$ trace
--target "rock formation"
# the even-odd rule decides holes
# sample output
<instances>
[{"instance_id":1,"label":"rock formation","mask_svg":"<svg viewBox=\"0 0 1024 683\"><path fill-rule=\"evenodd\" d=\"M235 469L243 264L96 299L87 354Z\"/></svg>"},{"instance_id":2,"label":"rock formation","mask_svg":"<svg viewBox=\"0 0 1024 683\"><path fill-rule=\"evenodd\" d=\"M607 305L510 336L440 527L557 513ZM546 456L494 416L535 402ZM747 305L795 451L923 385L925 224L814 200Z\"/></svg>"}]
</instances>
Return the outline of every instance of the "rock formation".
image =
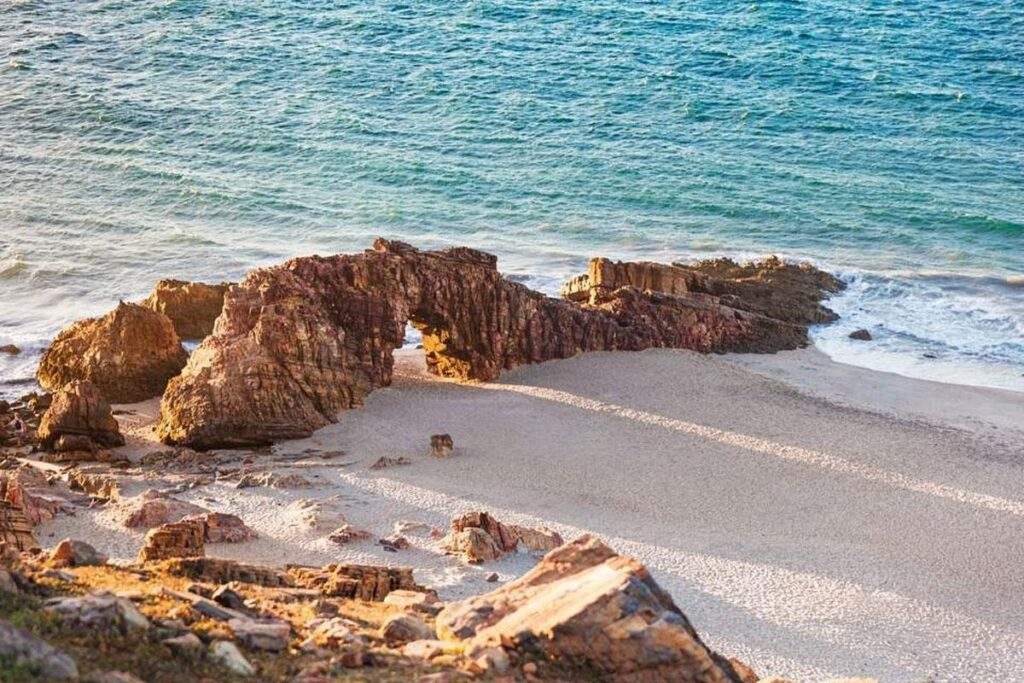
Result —
<instances>
[{"instance_id":1,"label":"rock formation","mask_svg":"<svg viewBox=\"0 0 1024 683\"><path fill-rule=\"evenodd\" d=\"M466 561L474 564L497 559L504 554L517 551L520 547L525 550L536 552L546 552L562 545L564 541L560 535L550 529L544 528L535 529L518 525L504 524L485 512L471 512L454 519L451 524L451 531L442 543L442 547L450 553L461 555Z\"/></svg>"},{"instance_id":2,"label":"rock formation","mask_svg":"<svg viewBox=\"0 0 1024 683\"><path fill-rule=\"evenodd\" d=\"M38 544L32 532L32 524L22 508L11 503L6 500L0 499L0 555L5 550L26 551L38 548Z\"/></svg>"},{"instance_id":3,"label":"rock formation","mask_svg":"<svg viewBox=\"0 0 1024 683\"><path fill-rule=\"evenodd\" d=\"M214 334L204 340L180 376L170 382L163 398L157 433L164 442L204 448L260 445L283 439L303 437L335 420L340 411L361 405L369 391L390 384L394 349L402 345L407 320L421 331L428 369L435 374L462 380L494 380L505 369L595 350L639 350L655 347L685 348L705 352L759 352L800 347L807 342L806 327L722 303L716 296L675 296L626 285L585 304L550 298L504 278L497 269L495 256L463 247L424 253L404 243L379 240L362 254L298 258L276 267L256 270L227 292Z\"/></svg>"},{"instance_id":4,"label":"rock formation","mask_svg":"<svg viewBox=\"0 0 1024 683\"><path fill-rule=\"evenodd\" d=\"M81 320L62 330L43 354L36 378L44 388L55 390L74 380L90 380L110 403L130 403L158 396L163 392L168 380L179 373L188 358L168 317L144 307L123 302L104 317Z\"/></svg>"},{"instance_id":5,"label":"rock formation","mask_svg":"<svg viewBox=\"0 0 1024 683\"><path fill-rule=\"evenodd\" d=\"M729 661L707 648L684 615L639 562L617 554L594 537L584 536L549 553L532 571L492 592L446 606L436 618L437 632L441 639L464 641L467 653L484 652L494 648L516 651L523 657L537 659L567 667L562 676L570 680L574 673L593 680L626 681L686 681L692 683L741 683L744 679Z\"/></svg>"},{"instance_id":6,"label":"rock formation","mask_svg":"<svg viewBox=\"0 0 1024 683\"><path fill-rule=\"evenodd\" d=\"M833 322L838 316L820 303L824 298L843 289L844 285L840 280L808 263L792 264L772 256L760 261L741 264L726 258L702 261L692 264L662 264L647 262L615 262L605 258L591 259L587 273L572 279L562 287L562 296L569 300L597 304L608 299L619 288L629 286L645 291L659 292L688 299L710 301L735 309L759 314L776 320L803 325Z\"/></svg>"},{"instance_id":7,"label":"rock formation","mask_svg":"<svg viewBox=\"0 0 1024 683\"><path fill-rule=\"evenodd\" d=\"M96 385L87 380L73 380L55 393L51 404L42 417L38 430L38 436L44 447L65 449L70 443L81 447L73 450L87 450L90 442L99 446L110 447L119 446L125 443L111 409ZM76 440L67 437L83 437Z\"/></svg>"},{"instance_id":8,"label":"rock formation","mask_svg":"<svg viewBox=\"0 0 1024 683\"><path fill-rule=\"evenodd\" d=\"M143 546L139 553L139 563L173 558L203 557L205 553L204 532L203 522L196 520L185 521L165 524L150 530L146 535Z\"/></svg>"},{"instance_id":9,"label":"rock formation","mask_svg":"<svg viewBox=\"0 0 1024 683\"><path fill-rule=\"evenodd\" d=\"M199 340L212 333L215 320L221 313L225 293L231 285L227 282L216 285L167 279L158 282L153 293L140 304L145 307L165 315L170 319L179 338L187 340Z\"/></svg>"}]
</instances>

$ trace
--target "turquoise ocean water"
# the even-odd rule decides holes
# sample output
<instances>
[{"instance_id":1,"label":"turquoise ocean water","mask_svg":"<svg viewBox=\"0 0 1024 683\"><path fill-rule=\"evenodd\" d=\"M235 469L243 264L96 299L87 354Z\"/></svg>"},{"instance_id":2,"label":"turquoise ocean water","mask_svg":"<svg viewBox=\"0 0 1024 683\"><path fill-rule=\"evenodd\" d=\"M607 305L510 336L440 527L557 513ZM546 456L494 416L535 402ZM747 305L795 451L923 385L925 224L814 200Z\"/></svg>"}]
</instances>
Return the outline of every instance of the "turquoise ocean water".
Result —
<instances>
[{"instance_id":1,"label":"turquoise ocean water","mask_svg":"<svg viewBox=\"0 0 1024 683\"><path fill-rule=\"evenodd\" d=\"M143 297L159 276L222 281L293 255L359 250L380 234L427 246L466 244L496 252L504 270L549 293L594 255L669 260L725 254L743 257L775 252L839 271L852 286L832 304L844 317L838 325L814 331L818 346L837 359L922 377L1024 390L1024 5L1015 1L791 2L393 2L0 0L0 344L15 342L29 353L0 360L1 386L13 391L30 379L38 351L63 323L109 309L120 298ZM845 338L857 326L871 329L878 341L859 345Z\"/></svg>"}]
</instances>

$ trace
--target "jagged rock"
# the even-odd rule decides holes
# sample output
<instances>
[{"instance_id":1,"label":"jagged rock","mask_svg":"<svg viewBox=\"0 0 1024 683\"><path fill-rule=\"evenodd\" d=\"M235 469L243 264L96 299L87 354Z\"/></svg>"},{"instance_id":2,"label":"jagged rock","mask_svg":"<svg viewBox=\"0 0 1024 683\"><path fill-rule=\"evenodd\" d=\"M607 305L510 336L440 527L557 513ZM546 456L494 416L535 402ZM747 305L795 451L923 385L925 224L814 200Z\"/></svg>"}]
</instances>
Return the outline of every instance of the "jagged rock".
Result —
<instances>
[{"instance_id":1,"label":"jagged rock","mask_svg":"<svg viewBox=\"0 0 1024 683\"><path fill-rule=\"evenodd\" d=\"M333 542L342 545L357 541L372 539L372 535L367 531L354 527L350 524L346 523L334 531L329 534L328 538Z\"/></svg>"},{"instance_id":2,"label":"jagged rock","mask_svg":"<svg viewBox=\"0 0 1024 683\"><path fill-rule=\"evenodd\" d=\"M661 589L640 562L619 555L594 537L584 536L549 553L537 566L520 578L490 593L447 605L436 618L439 638L464 642L468 654L496 647L583 667L603 680L677 680L698 683L737 683L742 680L729 661L707 648L668 594Z\"/></svg>"},{"instance_id":3,"label":"jagged rock","mask_svg":"<svg viewBox=\"0 0 1024 683\"><path fill-rule=\"evenodd\" d=\"M283 622L259 622L247 619L236 619L229 620L228 624L238 642L252 650L279 652L287 648L290 635L290 626Z\"/></svg>"},{"instance_id":4,"label":"jagged rock","mask_svg":"<svg viewBox=\"0 0 1024 683\"><path fill-rule=\"evenodd\" d=\"M223 666L238 676L247 677L254 676L256 672L251 663L244 657L235 644L228 641L219 640L211 643L209 650L210 658Z\"/></svg>"},{"instance_id":5,"label":"jagged rock","mask_svg":"<svg viewBox=\"0 0 1024 683\"><path fill-rule=\"evenodd\" d=\"M851 339L863 341L871 341L873 338L871 334L868 330L864 329L859 329L850 333L848 336Z\"/></svg>"},{"instance_id":6,"label":"jagged rock","mask_svg":"<svg viewBox=\"0 0 1024 683\"><path fill-rule=\"evenodd\" d=\"M377 240L373 249L357 255L296 258L278 267L255 270L227 293L215 333L205 339L180 376L170 382L163 398L157 432L163 442L202 448L248 446L301 437L336 420L338 412L361 405L369 391L391 383L394 350L402 345L407 320L422 331L428 369L436 375L465 380L493 380L505 369L595 350L640 350L659 346L705 351L772 351L807 344L805 327L722 305L715 297L679 297L623 286L600 303L581 305L545 296L500 276L494 256L463 247L425 253L403 243Z\"/></svg>"},{"instance_id":7,"label":"jagged rock","mask_svg":"<svg viewBox=\"0 0 1024 683\"><path fill-rule=\"evenodd\" d=\"M6 500L0 499L0 553L6 550L11 549L18 551L26 551L38 548L38 544L32 532L32 525L20 506L16 506Z\"/></svg>"},{"instance_id":8,"label":"jagged rock","mask_svg":"<svg viewBox=\"0 0 1024 683\"><path fill-rule=\"evenodd\" d=\"M130 403L161 395L170 378L178 374L187 361L187 355L168 317L141 306L121 302L118 307L103 317L81 320L62 330L43 354L37 373L37 379L44 388L54 390L74 380L90 380L108 401L114 403Z\"/></svg>"},{"instance_id":9,"label":"jagged rock","mask_svg":"<svg viewBox=\"0 0 1024 683\"><path fill-rule=\"evenodd\" d=\"M407 614L395 614L387 618L381 626L379 636L391 646L403 644L418 640L425 640L433 637L433 630L417 617Z\"/></svg>"},{"instance_id":10,"label":"jagged rock","mask_svg":"<svg viewBox=\"0 0 1024 683\"><path fill-rule=\"evenodd\" d=\"M0 619L0 657L14 664L31 666L37 669L39 675L46 680L78 680L79 673L75 661L69 656L28 632L14 626L8 621Z\"/></svg>"},{"instance_id":11,"label":"jagged rock","mask_svg":"<svg viewBox=\"0 0 1024 683\"><path fill-rule=\"evenodd\" d=\"M180 521L187 517L205 514L209 511L197 505L177 499L155 490L150 489L134 497L125 499L120 505L124 519L124 525L129 528L149 528Z\"/></svg>"},{"instance_id":12,"label":"jagged rock","mask_svg":"<svg viewBox=\"0 0 1024 683\"><path fill-rule=\"evenodd\" d=\"M205 555L204 526L198 519L161 525L147 532L143 546L139 553L139 562L143 563L171 558L194 557L201 557Z\"/></svg>"},{"instance_id":13,"label":"jagged rock","mask_svg":"<svg viewBox=\"0 0 1024 683\"><path fill-rule=\"evenodd\" d=\"M13 344L9 344L0 346L0 353L11 355L17 355L21 353L20 348Z\"/></svg>"},{"instance_id":14,"label":"jagged rock","mask_svg":"<svg viewBox=\"0 0 1024 683\"><path fill-rule=\"evenodd\" d=\"M802 325L819 324L835 320L838 316L820 303L824 298L843 289L845 285L835 277L807 263L793 264L772 256L760 261L741 264L726 258L703 261L692 264L662 264L647 262L617 262L603 258L591 259L587 273L572 279L562 288L562 297L571 300L599 304L614 296L614 292L623 287L632 287L645 291L658 292L695 301L710 301L738 310L759 314L775 320Z\"/></svg>"},{"instance_id":15,"label":"jagged rock","mask_svg":"<svg viewBox=\"0 0 1024 683\"><path fill-rule=\"evenodd\" d=\"M80 491L94 497L109 500L114 500L120 498L120 487L116 480L110 476L94 473L89 473L75 470L68 473L68 483L71 490Z\"/></svg>"},{"instance_id":16,"label":"jagged rock","mask_svg":"<svg viewBox=\"0 0 1024 683\"><path fill-rule=\"evenodd\" d=\"M55 393L51 404L42 417L38 430L38 436L44 446L64 451L83 450L94 450L90 443L108 447L120 446L125 443L109 405L95 384L86 380L74 380L66 384Z\"/></svg>"},{"instance_id":17,"label":"jagged rock","mask_svg":"<svg viewBox=\"0 0 1024 683\"><path fill-rule=\"evenodd\" d=\"M106 593L98 593L79 597L56 598L47 602L45 610L57 616L67 624L82 629L115 630L124 634L148 630L150 626L149 620L139 612L129 600Z\"/></svg>"},{"instance_id":18,"label":"jagged rock","mask_svg":"<svg viewBox=\"0 0 1024 683\"><path fill-rule=\"evenodd\" d=\"M442 458L450 456L453 450L454 446L452 437L448 434L437 434L430 437L431 454L435 457Z\"/></svg>"},{"instance_id":19,"label":"jagged rock","mask_svg":"<svg viewBox=\"0 0 1024 683\"><path fill-rule=\"evenodd\" d=\"M423 592L427 590L414 582L412 569L366 565L343 564L331 564L322 568L302 567L289 567L289 574L297 586L318 589L325 597L335 597L373 601L381 601L393 590L410 590Z\"/></svg>"},{"instance_id":20,"label":"jagged rock","mask_svg":"<svg viewBox=\"0 0 1024 683\"><path fill-rule=\"evenodd\" d=\"M31 527L44 521L50 520L62 512L73 512L74 502L53 487L42 472L29 465L21 465L17 469L0 473L0 499L10 504L11 508L20 511Z\"/></svg>"},{"instance_id":21,"label":"jagged rock","mask_svg":"<svg viewBox=\"0 0 1024 683\"><path fill-rule=\"evenodd\" d=\"M504 524L485 512L472 512L453 519L449 536L443 542L442 547L451 553L460 554L469 562L476 563L493 560L506 553L514 552L521 547L532 552L546 552L559 546L564 542L559 534L546 528L535 529L518 525Z\"/></svg>"},{"instance_id":22,"label":"jagged rock","mask_svg":"<svg viewBox=\"0 0 1024 683\"><path fill-rule=\"evenodd\" d=\"M235 543L247 541L257 538L258 534L250 528L237 516L224 513L209 512L202 515L185 518L185 521L196 521L203 525L205 539L206 543Z\"/></svg>"},{"instance_id":23,"label":"jagged rock","mask_svg":"<svg viewBox=\"0 0 1024 683\"><path fill-rule=\"evenodd\" d=\"M99 566L107 564L108 556L99 552L91 545L83 541L66 538L59 543L50 554L49 560L50 566L59 567Z\"/></svg>"},{"instance_id":24,"label":"jagged rock","mask_svg":"<svg viewBox=\"0 0 1024 683\"><path fill-rule=\"evenodd\" d=\"M212 333L215 321L221 312L225 293L231 285L227 282L216 285L167 279L158 281L154 291L141 305L168 316L179 338L191 340L201 339Z\"/></svg>"},{"instance_id":25,"label":"jagged rock","mask_svg":"<svg viewBox=\"0 0 1024 683\"><path fill-rule=\"evenodd\" d=\"M378 470L398 466L411 464L411 460L404 456L392 457L386 456L382 456L371 465L371 469Z\"/></svg>"}]
</instances>

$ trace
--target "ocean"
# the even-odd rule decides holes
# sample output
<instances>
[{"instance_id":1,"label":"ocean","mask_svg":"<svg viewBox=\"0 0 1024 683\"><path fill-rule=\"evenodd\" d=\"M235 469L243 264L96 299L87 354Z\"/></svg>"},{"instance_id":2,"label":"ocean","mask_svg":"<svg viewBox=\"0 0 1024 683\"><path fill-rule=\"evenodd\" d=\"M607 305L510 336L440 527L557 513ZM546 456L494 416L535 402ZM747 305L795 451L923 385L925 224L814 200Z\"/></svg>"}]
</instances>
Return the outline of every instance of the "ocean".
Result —
<instances>
[{"instance_id":1,"label":"ocean","mask_svg":"<svg viewBox=\"0 0 1024 683\"><path fill-rule=\"evenodd\" d=\"M162 276L221 282L295 255L361 250L379 234L428 248L463 243L497 253L502 270L550 294L592 256L671 261L726 255L743 258L775 253L837 271L851 286L831 302L842 321L812 331L817 345L836 360L926 378L1024 391L1024 5L1015 0L692 2L393 2L0 0L0 343L22 346L25 354L0 358L0 393L28 390L40 351L57 330L74 319L107 311L120 299L141 299ZM846 335L860 326L871 330L875 342L853 342Z\"/></svg>"}]
</instances>

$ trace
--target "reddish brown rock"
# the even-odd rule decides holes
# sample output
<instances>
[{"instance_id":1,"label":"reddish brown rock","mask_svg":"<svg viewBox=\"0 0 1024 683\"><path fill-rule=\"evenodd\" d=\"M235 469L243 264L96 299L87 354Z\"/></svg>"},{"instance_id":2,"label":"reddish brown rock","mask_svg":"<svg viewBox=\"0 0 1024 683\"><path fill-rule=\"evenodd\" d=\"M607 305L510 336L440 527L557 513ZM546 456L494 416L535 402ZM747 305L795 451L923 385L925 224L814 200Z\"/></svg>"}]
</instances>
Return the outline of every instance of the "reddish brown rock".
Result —
<instances>
[{"instance_id":1,"label":"reddish brown rock","mask_svg":"<svg viewBox=\"0 0 1024 683\"><path fill-rule=\"evenodd\" d=\"M407 320L421 331L428 369L434 374L464 380L494 380L505 369L594 350L640 350L659 346L704 351L772 351L806 344L806 328L723 305L713 297L685 298L623 286L599 303L581 305L543 295L502 277L492 255L462 247L427 253L402 243L379 240L363 254L295 259L277 267L256 270L228 291L215 333L205 339L180 376L170 382L163 398L157 433L164 442L203 448L264 444L283 439L303 437L335 420L340 411L361 405L369 392L391 382L394 349L402 345Z\"/></svg>"},{"instance_id":2,"label":"reddish brown rock","mask_svg":"<svg viewBox=\"0 0 1024 683\"><path fill-rule=\"evenodd\" d=\"M602 258L591 259L587 273L572 279L562 288L562 297L571 300L596 304L609 300L620 287L632 287L645 291L659 292L698 301L710 301L736 309L759 314L776 320L803 325L831 322L839 317L821 303L824 298L841 290L845 285L833 276L807 263L794 264L785 262L774 255L762 260L741 264L726 258L702 261L692 264L662 264L647 262L617 262Z\"/></svg>"},{"instance_id":3,"label":"reddish brown rock","mask_svg":"<svg viewBox=\"0 0 1024 683\"><path fill-rule=\"evenodd\" d=\"M71 490L80 491L94 497L109 500L114 500L120 498L120 486L114 478L102 474L81 472L83 471L74 470L68 473L68 483Z\"/></svg>"},{"instance_id":4,"label":"reddish brown rock","mask_svg":"<svg viewBox=\"0 0 1024 683\"><path fill-rule=\"evenodd\" d=\"M51 405L43 415L38 430L38 437L45 447L63 450L89 450L89 442L101 446L111 447L123 445L124 441L110 406L94 383L84 380L76 380L68 383L55 393Z\"/></svg>"},{"instance_id":5,"label":"reddish brown rock","mask_svg":"<svg viewBox=\"0 0 1024 683\"><path fill-rule=\"evenodd\" d=\"M32 526L54 518L59 513L72 511L74 504L68 497L74 497L68 492L66 497L64 492L51 485L43 473L28 465L21 465L15 469L0 473L0 500L5 501L20 511Z\"/></svg>"},{"instance_id":6,"label":"reddish brown rock","mask_svg":"<svg viewBox=\"0 0 1024 683\"><path fill-rule=\"evenodd\" d=\"M448 434L437 434L430 437L431 452L434 457L443 458L450 456L454 448L453 438Z\"/></svg>"},{"instance_id":7,"label":"reddish brown rock","mask_svg":"<svg viewBox=\"0 0 1024 683\"><path fill-rule=\"evenodd\" d=\"M471 512L454 519L451 524L451 531L441 546L450 553L460 555L469 563L478 563L497 559L505 553L515 552L519 548L535 552L546 552L563 544L562 536L547 528L536 529L517 525L503 524L486 512Z\"/></svg>"},{"instance_id":8,"label":"reddish brown rock","mask_svg":"<svg viewBox=\"0 0 1024 683\"><path fill-rule=\"evenodd\" d=\"M55 390L74 380L87 380L93 382L105 398L111 403L130 403L161 395L170 378L178 374L188 358L169 318L145 307L121 302L118 307L103 317L81 320L62 330L43 355L37 373L37 379L44 388Z\"/></svg>"},{"instance_id":9,"label":"reddish brown rock","mask_svg":"<svg viewBox=\"0 0 1024 683\"><path fill-rule=\"evenodd\" d=\"M393 590L427 591L415 582L411 568L404 568L348 564L331 564L322 568L306 567L290 567L288 572L297 586L316 589L328 597L335 597L373 601L381 601Z\"/></svg>"},{"instance_id":10,"label":"reddish brown rock","mask_svg":"<svg viewBox=\"0 0 1024 683\"><path fill-rule=\"evenodd\" d=\"M618 555L594 537L585 536L549 553L536 567L523 576L490 593L446 606L436 619L438 637L447 640L465 641L467 653L486 653L495 648L513 651L531 659L546 659L563 667L576 667L595 679L614 681L687 681L691 683L741 683L744 679L728 660L707 648L684 615L638 561Z\"/></svg>"},{"instance_id":11,"label":"reddish brown rock","mask_svg":"<svg viewBox=\"0 0 1024 683\"><path fill-rule=\"evenodd\" d=\"M119 506L124 517L124 525L129 528L150 528L180 521L187 517L205 514L207 510L191 503L177 499L155 490L148 490L139 495L125 500Z\"/></svg>"},{"instance_id":12,"label":"reddish brown rock","mask_svg":"<svg viewBox=\"0 0 1024 683\"><path fill-rule=\"evenodd\" d=\"M223 513L210 512L202 515L187 518L182 521L194 521L199 523L203 526L205 542L210 543L235 543L247 541L257 538L258 534L246 525L239 516Z\"/></svg>"},{"instance_id":13,"label":"reddish brown rock","mask_svg":"<svg viewBox=\"0 0 1024 683\"><path fill-rule=\"evenodd\" d=\"M21 551L33 550L39 547L37 542L32 532L32 525L22 508L14 505L6 500L0 499L0 555L5 550L10 549Z\"/></svg>"},{"instance_id":14,"label":"reddish brown rock","mask_svg":"<svg viewBox=\"0 0 1024 683\"><path fill-rule=\"evenodd\" d=\"M215 320L221 313L225 293L231 285L227 282L215 285L167 279L158 282L154 291L141 305L163 314L170 319L179 338L190 340L202 339L212 333Z\"/></svg>"},{"instance_id":15,"label":"reddish brown rock","mask_svg":"<svg viewBox=\"0 0 1024 683\"><path fill-rule=\"evenodd\" d=\"M143 547L140 551L139 558L140 563L171 558L180 558L203 557L205 553L204 532L204 524L196 520L190 520L162 525L147 532Z\"/></svg>"}]
</instances>

